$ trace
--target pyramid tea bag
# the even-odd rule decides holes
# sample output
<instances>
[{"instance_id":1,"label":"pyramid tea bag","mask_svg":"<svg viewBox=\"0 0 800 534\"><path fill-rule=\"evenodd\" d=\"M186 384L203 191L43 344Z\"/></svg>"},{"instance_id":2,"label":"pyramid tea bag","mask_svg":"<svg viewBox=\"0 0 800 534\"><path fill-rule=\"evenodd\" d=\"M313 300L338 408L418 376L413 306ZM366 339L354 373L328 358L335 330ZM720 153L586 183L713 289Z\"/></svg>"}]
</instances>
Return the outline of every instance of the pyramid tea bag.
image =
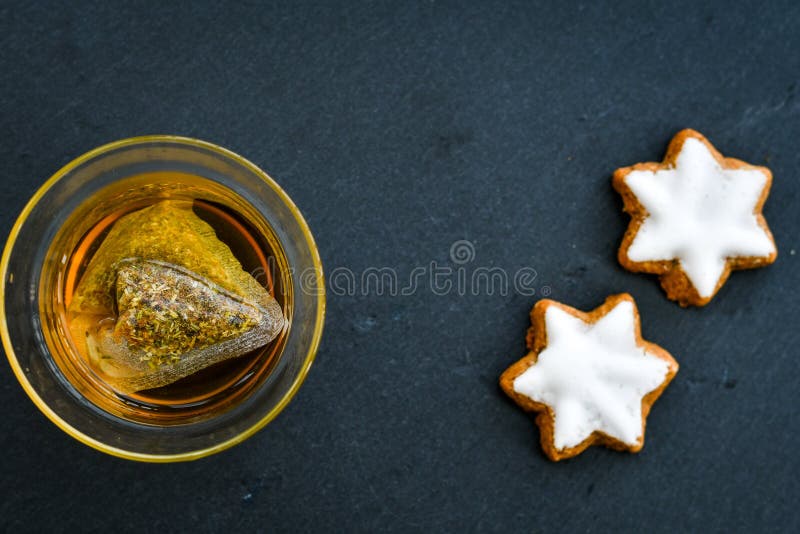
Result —
<instances>
[{"instance_id":1,"label":"pyramid tea bag","mask_svg":"<svg viewBox=\"0 0 800 534\"><path fill-rule=\"evenodd\" d=\"M217 238L213 229L192 211L190 201L164 201L119 218L91 260L75 291L68 310L81 320L73 322L81 327L72 335L85 338L85 348L90 361L118 391L126 393L164 386L223 360L239 356L265 345L277 336L285 323L279 304L251 275L245 272L228 247Z\"/></svg>"},{"instance_id":2,"label":"pyramid tea bag","mask_svg":"<svg viewBox=\"0 0 800 534\"><path fill-rule=\"evenodd\" d=\"M250 302L212 282L176 266L154 261L126 260L117 267L116 296L118 315L115 321L103 321L87 334L87 348L92 360L97 361L111 383L121 391L135 391L163 386L220 361L243 354L268 343L277 333L275 327L282 324L254 302Z\"/></svg>"}]
</instances>

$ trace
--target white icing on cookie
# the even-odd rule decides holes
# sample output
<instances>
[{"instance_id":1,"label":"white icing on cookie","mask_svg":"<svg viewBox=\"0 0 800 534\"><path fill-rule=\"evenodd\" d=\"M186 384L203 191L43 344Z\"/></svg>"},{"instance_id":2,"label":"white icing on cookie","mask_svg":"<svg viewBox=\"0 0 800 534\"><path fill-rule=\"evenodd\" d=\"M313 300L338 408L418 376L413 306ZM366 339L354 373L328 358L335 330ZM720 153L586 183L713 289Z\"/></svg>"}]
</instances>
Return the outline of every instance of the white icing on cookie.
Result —
<instances>
[{"instance_id":1,"label":"white icing on cookie","mask_svg":"<svg viewBox=\"0 0 800 534\"><path fill-rule=\"evenodd\" d=\"M701 297L711 297L726 267L726 259L734 257L766 257L775 252L775 245L756 219L754 210L767 181L765 174L755 169L723 169L704 143L694 138L687 138L683 144L674 168L655 171L634 170L625 177L625 182L649 214L640 227L627 253L629 259L635 262L657 261L678 259L683 270Z\"/></svg>"},{"instance_id":2,"label":"white icing on cookie","mask_svg":"<svg viewBox=\"0 0 800 534\"><path fill-rule=\"evenodd\" d=\"M554 443L557 450L576 446L597 430L629 445L636 445L642 434L642 398L661 385L670 370L667 362L637 345L634 309L632 302L626 300L621 302L594 324L588 324L555 306L548 307L545 316L547 347L538 354L537 362L516 378L513 385L514 391L552 408L554 415Z\"/></svg>"}]
</instances>

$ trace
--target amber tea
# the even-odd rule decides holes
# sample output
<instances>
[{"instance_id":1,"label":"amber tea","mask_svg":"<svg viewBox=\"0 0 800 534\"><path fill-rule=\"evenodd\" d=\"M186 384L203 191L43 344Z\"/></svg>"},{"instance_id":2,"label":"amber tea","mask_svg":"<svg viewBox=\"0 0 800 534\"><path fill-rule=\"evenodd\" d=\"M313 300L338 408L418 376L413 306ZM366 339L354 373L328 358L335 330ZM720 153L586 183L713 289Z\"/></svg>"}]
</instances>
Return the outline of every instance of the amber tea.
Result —
<instances>
[{"instance_id":1,"label":"amber tea","mask_svg":"<svg viewBox=\"0 0 800 534\"><path fill-rule=\"evenodd\" d=\"M50 251L53 269L42 273L43 305L55 310L56 324L42 326L56 363L71 385L104 411L134 421L155 424L175 424L199 420L219 414L244 399L253 388L264 382L279 358L286 335L292 296L286 261L267 221L248 211L247 204L230 191L200 177L176 173L156 173L126 179L84 201L59 232Z\"/></svg>"}]
</instances>

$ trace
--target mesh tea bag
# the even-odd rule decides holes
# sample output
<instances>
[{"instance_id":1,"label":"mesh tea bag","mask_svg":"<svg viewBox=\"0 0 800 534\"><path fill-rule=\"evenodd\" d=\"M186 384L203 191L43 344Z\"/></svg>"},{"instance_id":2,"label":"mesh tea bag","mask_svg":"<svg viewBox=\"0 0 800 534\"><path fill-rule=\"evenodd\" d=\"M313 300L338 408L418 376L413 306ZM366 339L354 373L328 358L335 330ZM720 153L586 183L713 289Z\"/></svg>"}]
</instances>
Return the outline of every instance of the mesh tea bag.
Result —
<instances>
[{"instance_id":1,"label":"mesh tea bag","mask_svg":"<svg viewBox=\"0 0 800 534\"><path fill-rule=\"evenodd\" d=\"M92 363L113 387L124 393L164 386L221 361L242 355L266 344L277 336L285 322L279 305L253 277L244 271L227 246L218 240L212 228L192 212L190 202L165 201L121 218L116 222L90 262L70 304L69 311L79 316L101 318L83 330L86 351Z\"/></svg>"}]
</instances>

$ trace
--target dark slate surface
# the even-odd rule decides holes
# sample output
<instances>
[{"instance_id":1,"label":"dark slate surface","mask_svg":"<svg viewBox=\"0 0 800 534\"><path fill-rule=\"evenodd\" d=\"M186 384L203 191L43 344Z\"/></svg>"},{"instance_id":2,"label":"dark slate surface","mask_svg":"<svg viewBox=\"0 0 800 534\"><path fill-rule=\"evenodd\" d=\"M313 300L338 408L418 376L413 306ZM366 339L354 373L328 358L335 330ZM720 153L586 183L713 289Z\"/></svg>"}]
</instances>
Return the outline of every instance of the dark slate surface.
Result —
<instances>
[{"instance_id":1,"label":"dark slate surface","mask_svg":"<svg viewBox=\"0 0 800 534\"><path fill-rule=\"evenodd\" d=\"M534 421L501 395L495 381L504 368L523 355L527 313L538 295L437 295L425 286L410 296L330 295L326 332L316 363L298 396L273 424L239 447L188 465L145 465L108 457L69 438L43 417L20 389L8 365L1 365L0 530L142 531L150 527L173 530L362 531L599 531L609 529L800 530L797 394L799 249L800 131L800 3L787 2L734 7L657 2L561 3L560 7L535 7L532 3L356 2L236 6L219 3L62 3L28 5L6 2L0 8L1 231L5 236L28 197L59 167L88 149L119 138L150 133L173 133L208 139L243 154L272 174L302 208L317 238L327 271L389 266L404 274L433 261L452 266L448 251L456 239L473 242L476 256L466 267L534 268L537 291L588 310L610 293L629 290L639 302L645 336L669 349L683 366L675 381L653 409L643 453L631 456L596 448L569 462L553 465L541 455ZM615 167L660 158L671 135L685 126L703 131L724 154L771 167L776 180L765 210L781 254L772 268L735 273L710 307L686 311L665 299L654 277L626 273L615 262L615 251L627 222L609 178Z\"/></svg>"}]
</instances>

